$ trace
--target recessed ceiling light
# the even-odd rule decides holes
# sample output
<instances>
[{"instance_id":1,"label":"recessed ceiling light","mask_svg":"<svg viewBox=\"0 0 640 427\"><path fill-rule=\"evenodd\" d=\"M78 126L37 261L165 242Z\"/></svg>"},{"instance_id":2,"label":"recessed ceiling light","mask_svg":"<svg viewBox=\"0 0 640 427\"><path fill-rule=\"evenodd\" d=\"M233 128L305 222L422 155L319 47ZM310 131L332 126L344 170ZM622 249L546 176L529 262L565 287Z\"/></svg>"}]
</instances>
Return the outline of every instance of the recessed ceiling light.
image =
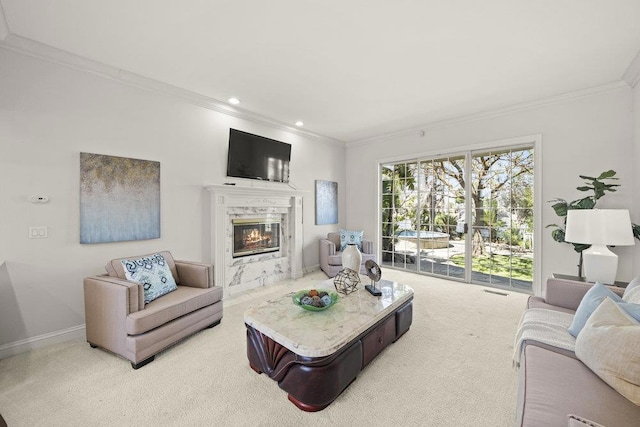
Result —
<instances>
[{"instance_id":1,"label":"recessed ceiling light","mask_svg":"<svg viewBox=\"0 0 640 427\"><path fill-rule=\"evenodd\" d=\"M303 122L299 120L300 121L296 121L295 124L296 126L301 127L305 124Z\"/></svg>"},{"instance_id":2,"label":"recessed ceiling light","mask_svg":"<svg viewBox=\"0 0 640 427\"><path fill-rule=\"evenodd\" d=\"M234 97L228 99L229 103L234 104L232 105L236 105L240 103L240 100L238 98Z\"/></svg>"}]
</instances>

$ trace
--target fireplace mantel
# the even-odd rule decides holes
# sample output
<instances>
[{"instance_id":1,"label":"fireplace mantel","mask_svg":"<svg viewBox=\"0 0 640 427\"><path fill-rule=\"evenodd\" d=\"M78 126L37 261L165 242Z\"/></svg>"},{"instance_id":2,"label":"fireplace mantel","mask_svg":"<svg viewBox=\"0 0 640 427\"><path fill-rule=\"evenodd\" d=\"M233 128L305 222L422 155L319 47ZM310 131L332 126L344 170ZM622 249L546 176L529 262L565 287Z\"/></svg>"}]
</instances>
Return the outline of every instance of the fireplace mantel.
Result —
<instances>
[{"instance_id":1,"label":"fireplace mantel","mask_svg":"<svg viewBox=\"0 0 640 427\"><path fill-rule=\"evenodd\" d=\"M288 188L266 187L253 187L234 185L210 185L205 187L211 194L211 250L215 284L223 287L225 297L250 289L262 286L285 279L303 277L302 264L302 208L304 192ZM264 217L279 218L281 222L281 251L238 258L232 258L232 219L248 217Z\"/></svg>"}]
</instances>

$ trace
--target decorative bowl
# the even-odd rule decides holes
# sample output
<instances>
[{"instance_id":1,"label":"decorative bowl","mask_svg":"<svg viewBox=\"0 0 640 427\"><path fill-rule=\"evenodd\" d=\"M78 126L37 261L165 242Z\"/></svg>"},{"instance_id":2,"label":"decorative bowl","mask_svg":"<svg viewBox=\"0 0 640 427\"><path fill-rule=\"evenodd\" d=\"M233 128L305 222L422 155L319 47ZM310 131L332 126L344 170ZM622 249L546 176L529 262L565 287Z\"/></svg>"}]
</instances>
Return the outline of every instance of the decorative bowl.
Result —
<instances>
[{"instance_id":1,"label":"decorative bowl","mask_svg":"<svg viewBox=\"0 0 640 427\"><path fill-rule=\"evenodd\" d=\"M292 298L294 304L299 306L306 310L313 311L322 311L332 306L337 302L339 297L337 293L333 292L326 292L330 299L330 303L326 305L321 307L317 307L312 305L303 304L302 300L311 290L302 290L295 293Z\"/></svg>"}]
</instances>

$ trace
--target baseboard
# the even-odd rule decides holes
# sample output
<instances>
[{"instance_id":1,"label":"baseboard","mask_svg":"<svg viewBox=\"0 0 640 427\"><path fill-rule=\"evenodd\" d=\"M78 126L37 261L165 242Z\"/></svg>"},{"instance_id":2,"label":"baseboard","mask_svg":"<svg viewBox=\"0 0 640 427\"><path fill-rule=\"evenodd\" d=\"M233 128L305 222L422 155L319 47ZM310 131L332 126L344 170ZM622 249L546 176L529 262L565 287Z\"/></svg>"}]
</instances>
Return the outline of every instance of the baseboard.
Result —
<instances>
[{"instance_id":1,"label":"baseboard","mask_svg":"<svg viewBox=\"0 0 640 427\"><path fill-rule=\"evenodd\" d=\"M2 359L37 349L64 342L77 339L85 340L85 324L74 326L74 327L45 334L23 340L17 341L0 346L0 359Z\"/></svg>"},{"instance_id":2,"label":"baseboard","mask_svg":"<svg viewBox=\"0 0 640 427\"><path fill-rule=\"evenodd\" d=\"M317 265L306 267L302 270L305 275L316 271L320 270L320 267L318 263Z\"/></svg>"}]
</instances>

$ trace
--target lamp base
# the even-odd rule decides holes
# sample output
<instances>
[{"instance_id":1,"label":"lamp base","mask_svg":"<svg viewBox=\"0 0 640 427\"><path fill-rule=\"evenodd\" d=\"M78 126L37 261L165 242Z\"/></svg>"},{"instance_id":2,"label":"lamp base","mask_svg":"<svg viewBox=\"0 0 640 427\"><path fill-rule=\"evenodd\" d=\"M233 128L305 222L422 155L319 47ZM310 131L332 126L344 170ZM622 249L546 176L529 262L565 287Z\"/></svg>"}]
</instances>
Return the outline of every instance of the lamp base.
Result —
<instances>
[{"instance_id":1,"label":"lamp base","mask_svg":"<svg viewBox=\"0 0 640 427\"><path fill-rule=\"evenodd\" d=\"M373 285L365 285L365 289L374 296L381 296L382 294L382 292Z\"/></svg>"},{"instance_id":2,"label":"lamp base","mask_svg":"<svg viewBox=\"0 0 640 427\"><path fill-rule=\"evenodd\" d=\"M616 275L618 260L618 256L612 252L604 245L592 245L591 247L583 251L584 265L584 270L587 282L599 282L605 284L614 284Z\"/></svg>"}]
</instances>

